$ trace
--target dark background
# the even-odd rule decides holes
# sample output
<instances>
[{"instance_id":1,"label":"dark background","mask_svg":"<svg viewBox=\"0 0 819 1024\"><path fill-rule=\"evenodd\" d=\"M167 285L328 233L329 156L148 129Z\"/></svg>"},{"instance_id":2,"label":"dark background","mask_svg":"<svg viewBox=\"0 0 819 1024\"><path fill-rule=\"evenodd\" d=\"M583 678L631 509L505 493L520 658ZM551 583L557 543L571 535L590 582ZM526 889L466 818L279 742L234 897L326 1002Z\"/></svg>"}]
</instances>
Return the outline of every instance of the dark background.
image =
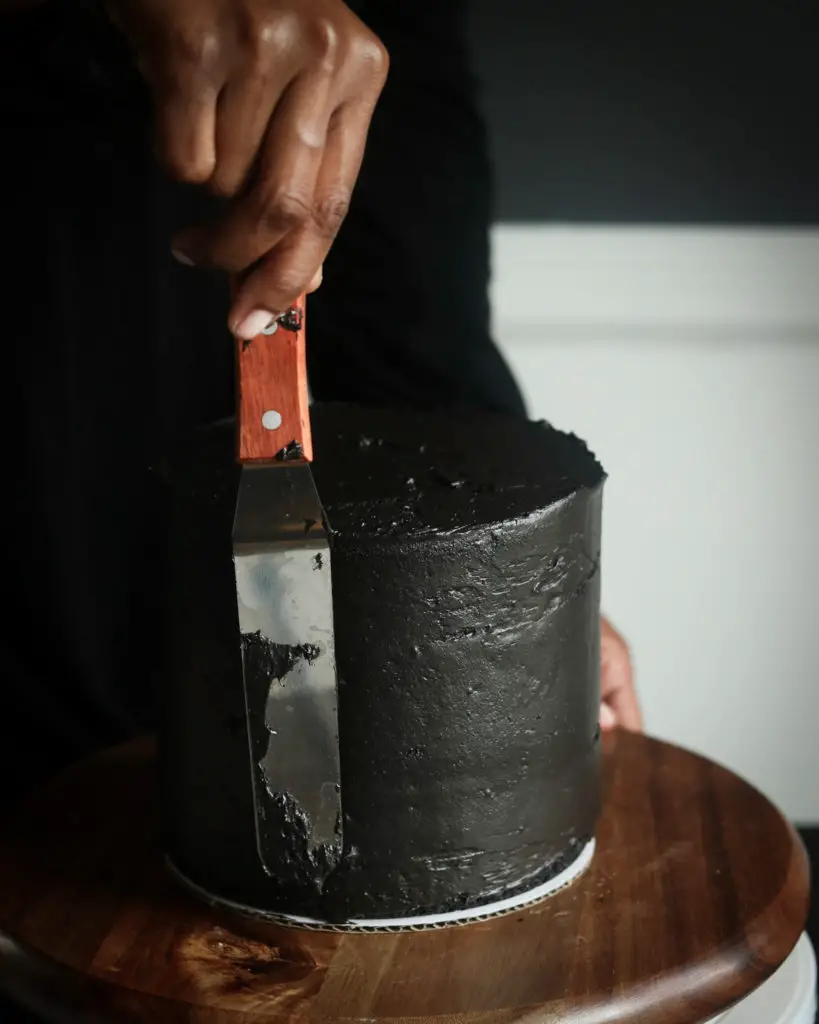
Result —
<instances>
[{"instance_id":1,"label":"dark background","mask_svg":"<svg viewBox=\"0 0 819 1024\"><path fill-rule=\"evenodd\" d=\"M606 224L629 223L810 226L819 223L819 113L819 5L803 3L751 0L741 5L602 0L472 0L472 43L483 95L496 174L496 216L504 222L547 221ZM817 878L819 874L819 826L800 828ZM819 950L819 900L814 899L807 931Z\"/></svg>"},{"instance_id":2,"label":"dark background","mask_svg":"<svg viewBox=\"0 0 819 1024\"><path fill-rule=\"evenodd\" d=\"M805 225L819 222L818 52L817 5L776 0L705 4L604 0L473 0L472 27L476 63L482 82L497 175L497 215L503 221L641 222Z\"/></svg>"}]
</instances>

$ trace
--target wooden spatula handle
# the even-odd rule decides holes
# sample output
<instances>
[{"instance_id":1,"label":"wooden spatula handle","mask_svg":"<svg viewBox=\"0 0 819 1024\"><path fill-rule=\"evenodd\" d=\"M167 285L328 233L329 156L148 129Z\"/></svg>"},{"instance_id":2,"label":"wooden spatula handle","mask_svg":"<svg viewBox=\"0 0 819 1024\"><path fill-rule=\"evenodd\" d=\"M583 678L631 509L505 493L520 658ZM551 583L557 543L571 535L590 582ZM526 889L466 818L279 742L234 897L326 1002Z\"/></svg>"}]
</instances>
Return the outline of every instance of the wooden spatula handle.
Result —
<instances>
[{"instance_id":1,"label":"wooden spatula handle","mask_svg":"<svg viewBox=\"0 0 819 1024\"><path fill-rule=\"evenodd\" d=\"M297 454L300 449L302 458L312 461L312 444L310 427L305 352L305 296L301 296L288 317L272 335L260 334L250 342L236 338L237 374L238 459L243 463L276 459L284 451Z\"/></svg>"}]
</instances>

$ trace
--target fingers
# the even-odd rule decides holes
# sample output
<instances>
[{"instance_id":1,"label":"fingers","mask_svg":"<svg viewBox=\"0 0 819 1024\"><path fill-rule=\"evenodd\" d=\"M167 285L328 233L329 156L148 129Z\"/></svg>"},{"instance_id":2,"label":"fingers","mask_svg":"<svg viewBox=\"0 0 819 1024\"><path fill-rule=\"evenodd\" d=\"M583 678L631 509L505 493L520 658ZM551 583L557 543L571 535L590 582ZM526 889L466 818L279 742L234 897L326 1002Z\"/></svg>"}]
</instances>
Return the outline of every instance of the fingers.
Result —
<instances>
[{"instance_id":1,"label":"fingers","mask_svg":"<svg viewBox=\"0 0 819 1024\"><path fill-rule=\"evenodd\" d=\"M327 75L318 74L297 79L288 86L268 124L254 184L245 195L234 200L221 219L207 227L191 229L181 233L174 239L173 248L183 253L196 265L216 266L233 273L243 272L272 250L284 237L301 228L311 216L316 185L323 157L329 117L330 81ZM242 173L240 159L228 163L230 176ZM312 268L310 278L319 265L317 261Z\"/></svg>"},{"instance_id":2,"label":"fingers","mask_svg":"<svg viewBox=\"0 0 819 1024\"><path fill-rule=\"evenodd\" d=\"M306 290L308 294L318 290L322 283L323 279L323 266L322 264L314 275Z\"/></svg>"},{"instance_id":3,"label":"fingers","mask_svg":"<svg viewBox=\"0 0 819 1024\"><path fill-rule=\"evenodd\" d=\"M623 638L606 619L601 619L601 692L602 702L600 714L600 726L604 731L618 726L632 731L641 732L643 728L642 716L634 687L632 663L628 646Z\"/></svg>"},{"instance_id":4,"label":"fingers","mask_svg":"<svg viewBox=\"0 0 819 1024\"><path fill-rule=\"evenodd\" d=\"M231 25L231 5L215 34L218 60L204 59L199 34L186 25L183 32L197 68L215 66L220 76L216 102L207 90L208 101L194 116L197 128L192 133L189 109L187 133L177 130L181 115L173 113L173 104L164 104L162 144L169 164L178 178L208 182L211 190L232 199L217 222L180 232L171 243L174 253L183 263L220 268L242 279L229 320L232 331L249 338L304 293L319 286L323 261L345 216L360 166L370 119L387 75L389 60L381 42L346 8L341 4L331 20L309 12L272 12L247 24ZM160 2L154 16L162 25L166 9Z\"/></svg>"},{"instance_id":5,"label":"fingers","mask_svg":"<svg viewBox=\"0 0 819 1024\"><path fill-rule=\"evenodd\" d=\"M358 105L340 108L332 120L311 206L305 221L281 241L247 277L235 298L230 317L231 330L240 337L251 337L248 333L260 318L262 312L278 313L285 309L303 292L309 290L346 215L352 191L362 160L370 112Z\"/></svg>"},{"instance_id":6,"label":"fingers","mask_svg":"<svg viewBox=\"0 0 819 1024\"><path fill-rule=\"evenodd\" d=\"M599 718L599 724L602 731L609 731L617 726L617 716L614 710L609 704L602 702L600 707Z\"/></svg>"},{"instance_id":7,"label":"fingers","mask_svg":"<svg viewBox=\"0 0 819 1024\"><path fill-rule=\"evenodd\" d=\"M288 81L274 82L270 74L248 73L226 84L219 97L216 112L216 165L209 183L212 191L222 196L234 196L245 186L265 135L275 102L286 86Z\"/></svg>"},{"instance_id":8,"label":"fingers","mask_svg":"<svg viewBox=\"0 0 819 1024\"><path fill-rule=\"evenodd\" d=\"M113 18L135 48L140 68L156 96L158 153L172 175L183 182L200 183L231 199L217 223L179 233L171 246L182 263L220 268L247 279L236 301L239 314L280 313L301 291L317 288L322 261L346 211L373 109L386 79L390 60L382 44L346 5L338 3L279 4L266 2L176 4L161 0L108 0Z\"/></svg>"},{"instance_id":9,"label":"fingers","mask_svg":"<svg viewBox=\"0 0 819 1024\"><path fill-rule=\"evenodd\" d=\"M216 161L215 129L216 113L216 90L211 86L200 85L189 89L179 86L165 92L157 107L157 146L159 158L173 176L179 180L195 183L207 182L213 173Z\"/></svg>"},{"instance_id":10,"label":"fingers","mask_svg":"<svg viewBox=\"0 0 819 1024\"><path fill-rule=\"evenodd\" d=\"M205 23L193 18L173 33L164 32L162 22L149 3L144 10L123 6L121 27L136 42L139 66L153 93L156 109L156 145L159 158L171 175L181 181L200 183L209 181L216 165L216 107L219 91L224 80L224 54L219 38Z\"/></svg>"}]
</instances>

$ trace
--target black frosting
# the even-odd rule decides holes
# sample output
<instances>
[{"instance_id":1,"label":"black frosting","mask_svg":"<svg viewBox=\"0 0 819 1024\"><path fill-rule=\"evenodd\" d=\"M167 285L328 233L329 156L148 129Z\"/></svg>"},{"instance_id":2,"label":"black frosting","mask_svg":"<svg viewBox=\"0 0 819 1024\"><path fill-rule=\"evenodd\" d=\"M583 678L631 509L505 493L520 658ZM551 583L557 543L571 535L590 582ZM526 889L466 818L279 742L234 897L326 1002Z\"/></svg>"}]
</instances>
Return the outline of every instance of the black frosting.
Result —
<instances>
[{"instance_id":1,"label":"black frosting","mask_svg":"<svg viewBox=\"0 0 819 1024\"><path fill-rule=\"evenodd\" d=\"M187 446L168 474L177 529L173 537L176 570L169 591L169 673L163 739L165 847L174 865L192 881L217 896L256 907L335 920L432 912L486 903L540 883L561 868L593 833L598 804L599 604L600 523L603 471L581 440L546 426L507 418L317 405L312 411L316 481L330 527L338 678L344 845L341 861L326 880L282 887L264 873L256 852L230 538L237 479L231 425L214 428Z\"/></svg>"},{"instance_id":2,"label":"black frosting","mask_svg":"<svg viewBox=\"0 0 819 1024\"><path fill-rule=\"evenodd\" d=\"M353 406L317 405L312 414L316 453L313 468L318 489L337 542L349 543L353 537L366 543L430 539L441 534L469 532L495 523L512 530L511 522L543 511L582 488L595 489L603 480L603 471L581 440L545 425L502 416L472 416L368 409Z\"/></svg>"}]
</instances>

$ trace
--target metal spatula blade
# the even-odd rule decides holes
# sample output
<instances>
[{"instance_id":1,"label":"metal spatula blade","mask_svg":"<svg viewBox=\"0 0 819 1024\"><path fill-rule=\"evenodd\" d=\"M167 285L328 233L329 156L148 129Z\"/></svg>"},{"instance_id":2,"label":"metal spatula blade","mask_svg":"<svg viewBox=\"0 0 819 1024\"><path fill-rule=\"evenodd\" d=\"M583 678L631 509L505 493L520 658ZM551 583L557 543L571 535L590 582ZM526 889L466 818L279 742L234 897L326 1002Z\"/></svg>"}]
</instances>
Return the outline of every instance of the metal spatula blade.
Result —
<instances>
[{"instance_id":1,"label":"metal spatula blade","mask_svg":"<svg viewBox=\"0 0 819 1024\"><path fill-rule=\"evenodd\" d=\"M329 551L321 507L308 463L284 464L274 468L245 467L242 473L234 529L234 560L246 687L250 676L266 676L268 689L263 724L266 735L265 751L257 766L255 784L263 783L267 794L288 794L305 817L307 849L334 840L340 821L340 784L331 574Z\"/></svg>"},{"instance_id":2,"label":"metal spatula blade","mask_svg":"<svg viewBox=\"0 0 819 1024\"><path fill-rule=\"evenodd\" d=\"M240 403L240 459L243 463L233 533L234 558L258 850L265 870L282 880L320 884L337 863L341 851L342 831L336 668L335 663L330 549L321 505L308 459L311 451L304 366L303 316L297 317L298 330L282 330L239 347Z\"/></svg>"}]
</instances>

